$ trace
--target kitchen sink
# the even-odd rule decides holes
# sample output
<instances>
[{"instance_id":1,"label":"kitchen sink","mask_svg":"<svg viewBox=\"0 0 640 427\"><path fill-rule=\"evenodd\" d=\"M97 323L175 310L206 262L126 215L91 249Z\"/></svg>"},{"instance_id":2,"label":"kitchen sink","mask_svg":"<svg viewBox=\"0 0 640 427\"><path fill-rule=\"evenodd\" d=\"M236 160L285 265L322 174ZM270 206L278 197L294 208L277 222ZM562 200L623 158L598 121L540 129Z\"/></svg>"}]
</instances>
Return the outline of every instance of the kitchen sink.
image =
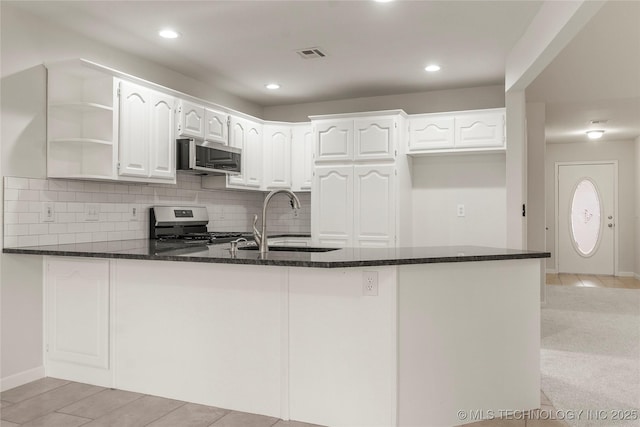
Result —
<instances>
[{"instance_id":1,"label":"kitchen sink","mask_svg":"<svg viewBox=\"0 0 640 427\"><path fill-rule=\"evenodd\" d=\"M319 247L299 246L274 245L269 247L269 251L278 251L301 252L328 252L340 249L338 248ZM238 250L250 250L257 251L259 248L255 245L248 245L250 246L238 247Z\"/></svg>"}]
</instances>

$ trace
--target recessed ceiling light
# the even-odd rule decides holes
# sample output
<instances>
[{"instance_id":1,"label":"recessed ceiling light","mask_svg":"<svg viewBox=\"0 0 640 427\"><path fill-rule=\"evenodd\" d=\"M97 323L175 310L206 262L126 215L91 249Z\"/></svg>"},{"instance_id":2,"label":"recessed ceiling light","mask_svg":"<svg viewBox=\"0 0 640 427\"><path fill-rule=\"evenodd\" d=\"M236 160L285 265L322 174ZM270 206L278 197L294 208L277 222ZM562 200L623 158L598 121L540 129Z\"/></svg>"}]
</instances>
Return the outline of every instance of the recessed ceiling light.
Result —
<instances>
[{"instance_id":1,"label":"recessed ceiling light","mask_svg":"<svg viewBox=\"0 0 640 427\"><path fill-rule=\"evenodd\" d=\"M162 29L164 30L160 30L158 34L162 37L168 39L173 39L177 38L181 35L180 34L174 30L170 29Z\"/></svg>"},{"instance_id":2,"label":"recessed ceiling light","mask_svg":"<svg viewBox=\"0 0 640 427\"><path fill-rule=\"evenodd\" d=\"M382 3L386 3L394 1L395 0L374 0L375 2Z\"/></svg>"},{"instance_id":3,"label":"recessed ceiling light","mask_svg":"<svg viewBox=\"0 0 640 427\"><path fill-rule=\"evenodd\" d=\"M586 133L589 139L600 139L603 135L606 132L603 130L590 130L586 132Z\"/></svg>"},{"instance_id":4,"label":"recessed ceiling light","mask_svg":"<svg viewBox=\"0 0 640 427\"><path fill-rule=\"evenodd\" d=\"M436 72L440 70L441 68L439 65L433 64L425 67L425 71L430 72Z\"/></svg>"},{"instance_id":5,"label":"recessed ceiling light","mask_svg":"<svg viewBox=\"0 0 640 427\"><path fill-rule=\"evenodd\" d=\"M266 84L265 87L270 90L276 90L280 88L281 86L279 84L275 83L268 83L270 84Z\"/></svg>"}]
</instances>

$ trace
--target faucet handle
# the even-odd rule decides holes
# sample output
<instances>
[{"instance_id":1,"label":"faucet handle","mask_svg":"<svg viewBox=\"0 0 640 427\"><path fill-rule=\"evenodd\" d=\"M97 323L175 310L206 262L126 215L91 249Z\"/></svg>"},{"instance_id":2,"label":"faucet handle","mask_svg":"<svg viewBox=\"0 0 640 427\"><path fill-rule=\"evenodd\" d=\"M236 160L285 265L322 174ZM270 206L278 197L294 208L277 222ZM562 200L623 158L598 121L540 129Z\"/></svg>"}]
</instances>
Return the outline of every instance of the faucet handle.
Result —
<instances>
[{"instance_id":1,"label":"faucet handle","mask_svg":"<svg viewBox=\"0 0 640 427\"><path fill-rule=\"evenodd\" d=\"M258 215L254 213L253 224L253 237L259 247L260 245L263 237L261 234L258 230L256 225L258 220Z\"/></svg>"}]
</instances>

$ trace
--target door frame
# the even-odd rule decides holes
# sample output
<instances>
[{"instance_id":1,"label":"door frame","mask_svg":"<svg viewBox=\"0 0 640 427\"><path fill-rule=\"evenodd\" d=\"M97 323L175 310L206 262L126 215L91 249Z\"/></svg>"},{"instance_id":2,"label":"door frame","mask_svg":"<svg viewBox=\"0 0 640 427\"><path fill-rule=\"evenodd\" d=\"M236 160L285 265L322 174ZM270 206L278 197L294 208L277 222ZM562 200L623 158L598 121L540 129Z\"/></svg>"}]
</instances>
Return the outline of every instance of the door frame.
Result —
<instances>
[{"instance_id":1,"label":"door frame","mask_svg":"<svg viewBox=\"0 0 640 427\"><path fill-rule=\"evenodd\" d=\"M559 274L559 227L560 223L559 214L559 167L564 166L595 165L612 165L614 169L614 175L613 179L614 185L614 215L616 227L614 225L614 245L613 249L614 263L614 275L619 276L619 262L618 258L619 248L619 234L617 224L619 212L618 205L618 160L603 160L601 161L565 161L555 162L555 180L554 184L555 194L554 203L555 207L554 211L555 233L554 251L555 255L555 271Z\"/></svg>"}]
</instances>

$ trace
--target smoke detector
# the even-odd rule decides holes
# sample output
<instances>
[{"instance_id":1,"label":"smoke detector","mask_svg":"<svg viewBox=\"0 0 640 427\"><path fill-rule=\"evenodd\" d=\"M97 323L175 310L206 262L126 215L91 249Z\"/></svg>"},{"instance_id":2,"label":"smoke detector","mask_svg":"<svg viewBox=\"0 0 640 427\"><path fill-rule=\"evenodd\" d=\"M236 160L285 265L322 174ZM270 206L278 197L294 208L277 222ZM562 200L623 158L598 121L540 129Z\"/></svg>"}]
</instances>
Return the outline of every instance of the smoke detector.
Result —
<instances>
[{"instance_id":1,"label":"smoke detector","mask_svg":"<svg viewBox=\"0 0 640 427\"><path fill-rule=\"evenodd\" d=\"M322 58L326 57L326 55L320 48L316 47L312 47L310 48L306 48L295 51L304 59L311 59Z\"/></svg>"}]
</instances>

